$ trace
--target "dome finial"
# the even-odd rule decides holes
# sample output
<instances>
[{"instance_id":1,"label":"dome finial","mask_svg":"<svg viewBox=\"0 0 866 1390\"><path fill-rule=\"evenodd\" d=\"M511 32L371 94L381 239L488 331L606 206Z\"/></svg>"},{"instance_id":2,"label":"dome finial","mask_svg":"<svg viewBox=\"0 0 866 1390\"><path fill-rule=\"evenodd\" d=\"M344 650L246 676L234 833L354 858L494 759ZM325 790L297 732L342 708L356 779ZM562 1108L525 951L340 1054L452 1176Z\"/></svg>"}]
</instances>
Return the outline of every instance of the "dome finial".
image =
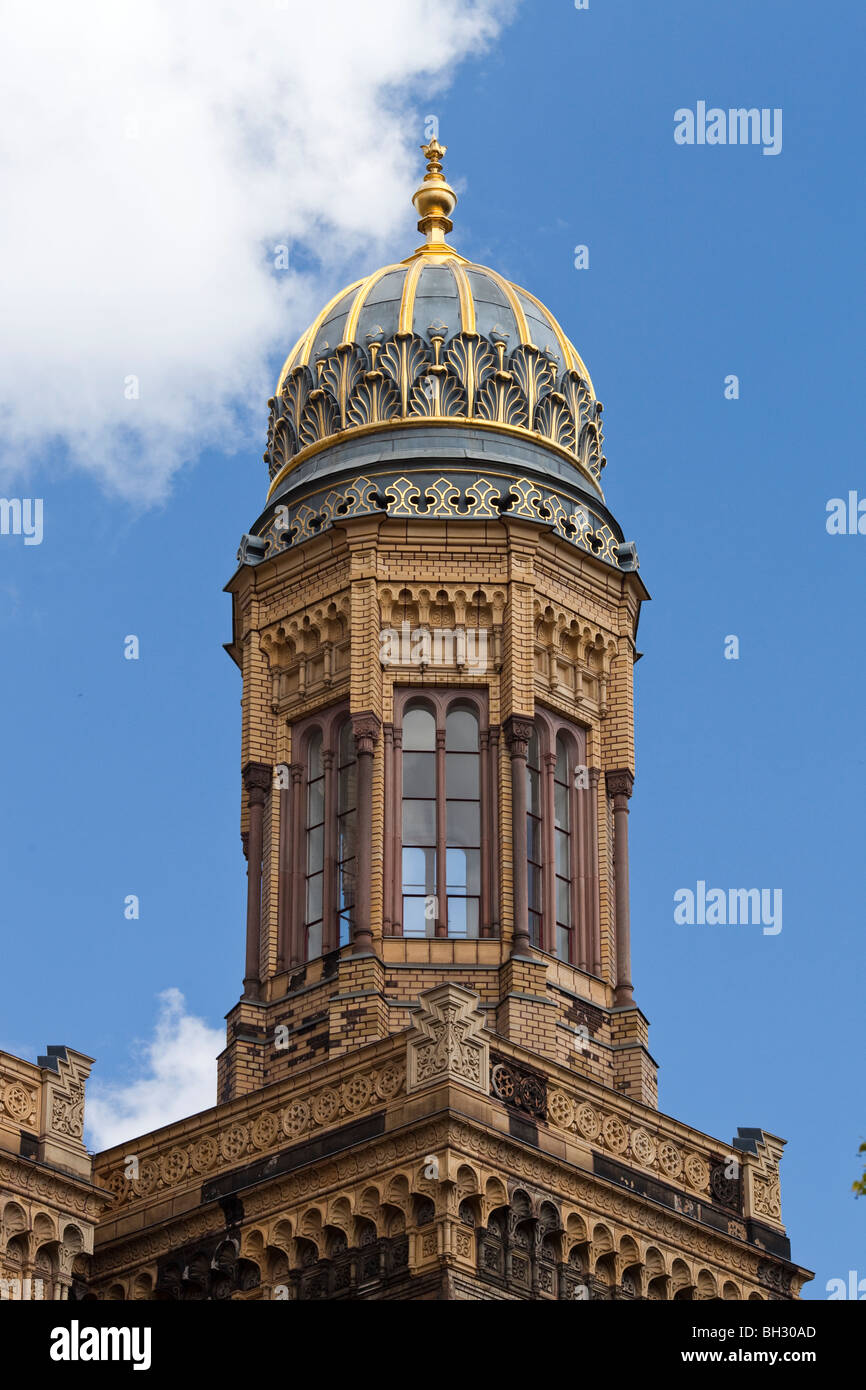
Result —
<instances>
[{"instance_id":1,"label":"dome finial","mask_svg":"<svg viewBox=\"0 0 866 1390\"><path fill-rule=\"evenodd\" d=\"M443 246L446 234L453 230L450 215L457 204L457 195L442 175L442 160L448 149L435 138L421 148L427 162L427 172L421 184L414 194L412 201L419 214L418 230L425 234L428 246Z\"/></svg>"}]
</instances>

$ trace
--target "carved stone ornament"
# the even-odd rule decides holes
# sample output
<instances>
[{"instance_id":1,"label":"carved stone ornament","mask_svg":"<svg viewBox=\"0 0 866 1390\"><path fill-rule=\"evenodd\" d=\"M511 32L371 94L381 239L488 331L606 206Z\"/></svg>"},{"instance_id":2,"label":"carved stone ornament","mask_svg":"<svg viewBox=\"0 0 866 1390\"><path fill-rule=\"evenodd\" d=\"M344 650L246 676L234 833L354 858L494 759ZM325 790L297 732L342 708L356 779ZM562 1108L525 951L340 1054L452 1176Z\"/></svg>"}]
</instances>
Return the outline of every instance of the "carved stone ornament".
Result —
<instances>
[{"instance_id":1,"label":"carved stone ornament","mask_svg":"<svg viewBox=\"0 0 866 1390\"><path fill-rule=\"evenodd\" d=\"M420 1011L415 1020L415 1027L407 1042L407 1092L418 1090L441 1081L454 1080L485 1094L489 1093L489 1046L483 1034L485 1019L478 1007L478 995L450 982L419 995Z\"/></svg>"}]
</instances>

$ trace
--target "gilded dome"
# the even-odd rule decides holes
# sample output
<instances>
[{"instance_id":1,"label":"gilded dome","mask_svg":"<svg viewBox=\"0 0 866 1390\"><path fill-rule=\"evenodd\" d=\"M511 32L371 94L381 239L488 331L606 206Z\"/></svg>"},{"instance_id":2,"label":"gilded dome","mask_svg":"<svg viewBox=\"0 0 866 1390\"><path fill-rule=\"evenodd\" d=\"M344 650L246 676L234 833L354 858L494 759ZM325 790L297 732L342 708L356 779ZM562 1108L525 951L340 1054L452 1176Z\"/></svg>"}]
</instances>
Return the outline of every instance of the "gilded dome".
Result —
<instances>
[{"instance_id":1,"label":"gilded dome","mask_svg":"<svg viewBox=\"0 0 866 1390\"><path fill-rule=\"evenodd\" d=\"M413 198L426 241L407 258L366 275L334 296L298 340L281 370L271 408L267 454L273 497L284 488L288 475L316 453L362 434L433 426L510 435L550 449L577 470L590 495L601 499L602 442L601 411L585 364L553 315L534 296L491 269L467 260L446 242L456 197L441 173L442 148L435 140L423 150L428 160L427 174Z\"/></svg>"}]
</instances>

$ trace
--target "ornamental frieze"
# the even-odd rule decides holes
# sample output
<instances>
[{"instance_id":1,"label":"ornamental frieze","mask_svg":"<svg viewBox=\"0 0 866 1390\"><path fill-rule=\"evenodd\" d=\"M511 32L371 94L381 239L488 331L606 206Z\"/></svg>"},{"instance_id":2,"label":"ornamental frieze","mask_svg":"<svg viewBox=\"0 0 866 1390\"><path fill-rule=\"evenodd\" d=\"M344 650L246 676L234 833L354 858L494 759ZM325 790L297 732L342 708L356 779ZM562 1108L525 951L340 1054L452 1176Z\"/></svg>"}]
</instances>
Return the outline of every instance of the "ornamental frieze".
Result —
<instances>
[{"instance_id":1,"label":"ornamental frieze","mask_svg":"<svg viewBox=\"0 0 866 1390\"><path fill-rule=\"evenodd\" d=\"M130 1203L202 1178L222 1165L238 1165L250 1156L278 1150L321 1129L354 1118L395 1098L405 1087L405 1066L396 1059L365 1071L353 1071L339 1083L312 1085L287 1104L263 1104L261 1110L244 1119L213 1126L185 1145L170 1139L164 1150L155 1150L140 1158L135 1153L135 1141L130 1141L123 1161L97 1173L97 1178L112 1194L115 1205Z\"/></svg>"},{"instance_id":2,"label":"ornamental frieze","mask_svg":"<svg viewBox=\"0 0 866 1390\"><path fill-rule=\"evenodd\" d=\"M279 506L254 540L260 551L255 557L245 537L238 554L240 563L259 561L303 542L348 518L376 514L390 518L459 519L481 520L524 519L549 525L558 536L613 567L636 569L633 547L622 547L607 522L590 507L547 485L541 486L525 478L488 477L454 471L447 477L412 479L402 474L359 476L336 487L324 485L300 501Z\"/></svg>"},{"instance_id":3,"label":"ornamental frieze","mask_svg":"<svg viewBox=\"0 0 866 1390\"><path fill-rule=\"evenodd\" d=\"M269 401L268 445L264 456L272 480L292 467L297 456L324 444L331 437L370 427L413 423L460 424L511 431L534 438L562 452L596 486L607 461L603 455L602 408L578 370L560 371L558 353L522 343L506 356L506 335L495 331L490 339L473 332L460 332L446 342L444 325L429 326L430 343L411 333L399 333L387 339L373 330L365 346L345 343L332 350L325 343L313 366L297 365L284 380L278 394Z\"/></svg>"}]
</instances>

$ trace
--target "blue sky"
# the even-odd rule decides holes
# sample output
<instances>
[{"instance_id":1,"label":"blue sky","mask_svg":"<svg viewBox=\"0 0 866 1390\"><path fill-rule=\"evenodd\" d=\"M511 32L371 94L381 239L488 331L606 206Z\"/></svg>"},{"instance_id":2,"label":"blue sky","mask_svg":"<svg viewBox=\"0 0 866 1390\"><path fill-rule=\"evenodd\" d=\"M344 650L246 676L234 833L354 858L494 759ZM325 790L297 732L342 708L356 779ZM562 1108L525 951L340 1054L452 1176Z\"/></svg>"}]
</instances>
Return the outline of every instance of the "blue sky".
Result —
<instances>
[{"instance_id":1,"label":"blue sky","mask_svg":"<svg viewBox=\"0 0 866 1390\"><path fill-rule=\"evenodd\" d=\"M660 1109L728 1141L739 1126L759 1126L789 1140L782 1168L783 1213L797 1259L817 1272L804 1297L823 1297L827 1279L866 1272L866 1204L850 1194L866 1123L863 1089L863 831L864 535L828 536L826 502L855 490L866 499L860 403L863 365L862 7L773 0L700 7L691 0L594 0L580 13L569 0L524 4L484 54L471 53L444 90L415 77L401 106L409 145L421 143L425 115L438 115L448 174L462 189L452 241L469 257L491 264L549 304L582 353L606 410L606 499L637 548L652 601L642 612L637 673L637 779L630 820L633 976L660 1069ZM0 537L0 629L5 657L0 863L6 989L0 1046L27 1057L61 1041L97 1057L94 1080L128 1083L141 1040L152 1037L160 992L179 988L191 1014L217 1029L239 993L243 964L245 870L238 837L240 676L221 648L231 635L227 581L239 539L264 504L265 391L253 403L258 434L227 432L175 473L166 499L148 507L72 465L62 437L38 451L21 493L44 498L44 543ZM782 888L783 930L674 924L673 894L702 880L711 886ZM674 111L706 105L783 109L783 151L769 158L757 147L676 145ZM409 208L372 261L344 235L326 267L334 291L360 268L409 252L418 240ZM296 303L285 300L285 352L305 323ZM123 660L123 638L139 636L141 660ZM124 920L123 899L140 896L140 920ZM574 245L589 246L589 269L574 269ZM292 250L302 271L315 263L308 246ZM739 637L739 660L723 656L727 635ZM739 376L739 400L724 397L727 375ZM122 472L124 441L116 438L113 468Z\"/></svg>"}]
</instances>

